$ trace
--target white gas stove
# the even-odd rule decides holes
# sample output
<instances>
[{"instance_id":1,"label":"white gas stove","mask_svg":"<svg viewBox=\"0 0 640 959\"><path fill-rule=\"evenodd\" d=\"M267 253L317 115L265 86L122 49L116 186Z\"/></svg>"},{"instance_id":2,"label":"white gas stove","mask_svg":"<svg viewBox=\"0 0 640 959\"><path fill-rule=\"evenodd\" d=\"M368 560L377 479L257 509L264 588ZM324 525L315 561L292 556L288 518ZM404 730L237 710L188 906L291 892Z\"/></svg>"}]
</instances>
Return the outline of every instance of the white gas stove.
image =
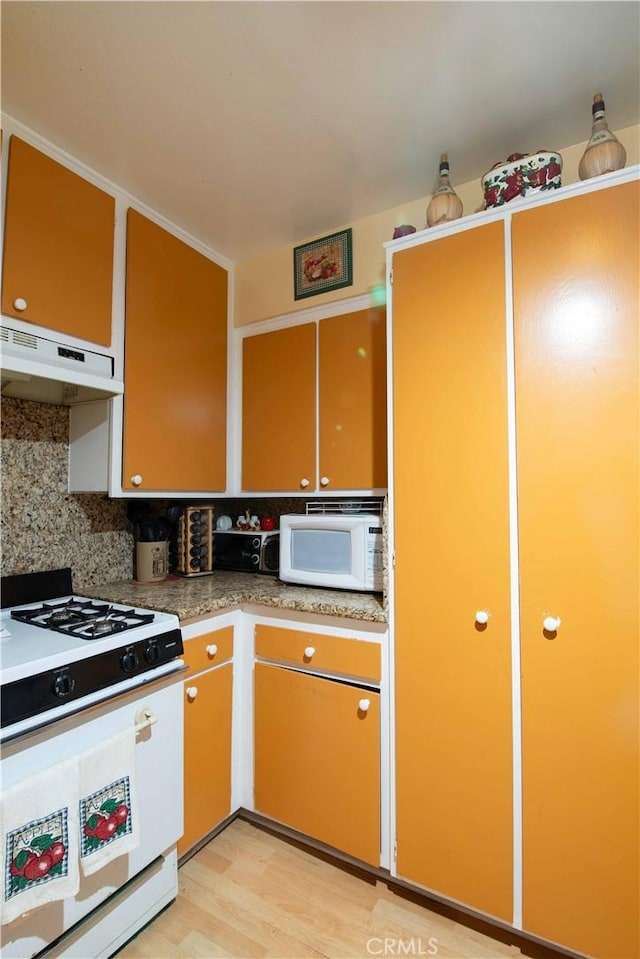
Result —
<instances>
[{"instance_id":1,"label":"white gas stove","mask_svg":"<svg viewBox=\"0 0 640 959\"><path fill-rule=\"evenodd\" d=\"M82 878L77 895L42 906L2 925L1 958L109 957L177 894L177 859L175 846L183 827L183 744L182 638L178 619L174 615L93 600L72 594L70 569L49 574L2 578L4 609L0 616L2 779L5 794L14 787L26 790L56 764L85 756L130 729L135 737L135 759L131 774L135 781L140 835L139 845L91 876ZM2 894L8 903L16 894L14 875L6 872ZM36 835L34 849L24 855L38 855Z\"/></svg>"},{"instance_id":2,"label":"white gas stove","mask_svg":"<svg viewBox=\"0 0 640 959\"><path fill-rule=\"evenodd\" d=\"M45 602L14 607L2 611L0 618L0 660L2 667L2 691L1 712L2 740L63 716L181 668L179 657L183 650L178 618L174 615L95 601L72 595Z\"/></svg>"}]
</instances>

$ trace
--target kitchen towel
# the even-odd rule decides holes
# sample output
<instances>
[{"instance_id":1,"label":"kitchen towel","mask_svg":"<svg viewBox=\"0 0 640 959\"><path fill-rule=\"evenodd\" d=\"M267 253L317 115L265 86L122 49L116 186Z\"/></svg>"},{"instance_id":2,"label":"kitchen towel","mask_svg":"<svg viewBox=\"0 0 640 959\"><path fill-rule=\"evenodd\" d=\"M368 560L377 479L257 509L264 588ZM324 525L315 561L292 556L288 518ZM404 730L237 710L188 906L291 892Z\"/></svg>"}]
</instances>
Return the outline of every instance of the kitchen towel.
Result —
<instances>
[{"instance_id":1,"label":"kitchen towel","mask_svg":"<svg viewBox=\"0 0 640 959\"><path fill-rule=\"evenodd\" d=\"M82 873L87 876L96 872L114 859L135 849L140 842L135 783L135 752L136 730L133 724L130 728L109 738L78 757L79 775L79 804L80 860Z\"/></svg>"},{"instance_id":2,"label":"kitchen towel","mask_svg":"<svg viewBox=\"0 0 640 959\"><path fill-rule=\"evenodd\" d=\"M2 926L39 907L54 901L75 896L79 887L77 798L78 794L78 764L75 758L52 766L3 791L0 807L0 833L2 844L0 858L3 880L2 907Z\"/></svg>"}]
</instances>

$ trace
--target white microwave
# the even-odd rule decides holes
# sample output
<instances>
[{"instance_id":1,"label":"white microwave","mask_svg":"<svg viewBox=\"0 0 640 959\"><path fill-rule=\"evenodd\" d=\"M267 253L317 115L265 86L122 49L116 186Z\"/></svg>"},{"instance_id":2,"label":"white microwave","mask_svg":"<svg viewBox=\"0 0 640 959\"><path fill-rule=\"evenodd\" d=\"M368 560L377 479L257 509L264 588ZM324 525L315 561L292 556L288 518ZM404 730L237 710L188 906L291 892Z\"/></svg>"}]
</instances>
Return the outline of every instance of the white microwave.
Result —
<instances>
[{"instance_id":1,"label":"white microwave","mask_svg":"<svg viewBox=\"0 0 640 959\"><path fill-rule=\"evenodd\" d=\"M373 514L310 514L285 514L280 517L280 549L279 576L282 581L306 585L374 592L383 590L383 544L381 516Z\"/></svg>"}]
</instances>

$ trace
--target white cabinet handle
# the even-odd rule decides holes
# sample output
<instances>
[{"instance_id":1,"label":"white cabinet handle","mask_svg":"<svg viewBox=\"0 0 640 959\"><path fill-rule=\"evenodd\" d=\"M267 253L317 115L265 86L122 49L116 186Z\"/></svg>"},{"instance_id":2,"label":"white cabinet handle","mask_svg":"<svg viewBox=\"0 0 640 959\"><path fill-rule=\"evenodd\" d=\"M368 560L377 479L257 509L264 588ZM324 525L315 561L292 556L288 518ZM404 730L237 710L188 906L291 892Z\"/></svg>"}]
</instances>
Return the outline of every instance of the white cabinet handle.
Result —
<instances>
[{"instance_id":1,"label":"white cabinet handle","mask_svg":"<svg viewBox=\"0 0 640 959\"><path fill-rule=\"evenodd\" d=\"M133 474L135 475L131 476L131 481L132 485L136 486L140 486L142 483L142 476L139 474Z\"/></svg>"},{"instance_id":2,"label":"white cabinet handle","mask_svg":"<svg viewBox=\"0 0 640 959\"><path fill-rule=\"evenodd\" d=\"M559 627L561 623L561 619L558 617L549 616L544 619L543 624L543 629L548 632L556 632Z\"/></svg>"},{"instance_id":3,"label":"white cabinet handle","mask_svg":"<svg viewBox=\"0 0 640 959\"><path fill-rule=\"evenodd\" d=\"M329 477L325 476L324 476L320 478L320 483L322 487L325 487L329 485L330 481Z\"/></svg>"},{"instance_id":4,"label":"white cabinet handle","mask_svg":"<svg viewBox=\"0 0 640 959\"><path fill-rule=\"evenodd\" d=\"M311 646L309 646L304 649L304 658L306 659L310 659L314 656L315 652L315 647Z\"/></svg>"},{"instance_id":5,"label":"white cabinet handle","mask_svg":"<svg viewBox=\"0 0 640 959\"><path fill-rule=\"evenodd\" d=\"M211 644L206 647L206 651L209 656L213 657L217 654L218 650L218 646L215 644Z\"/></svg>"},{"instance_id":6,"label":"white cabinet handle","mask_svg":"<svg viewBox=\"0 0 640 959\"><path fill-rule=\"evenodd\" d=\"M186 688L186 692L187 698L191 701L195 700L198 694L198 688L194 686Z\"/></svg>"},{"instance_id":7,"label":"white cabinet handle","mask_svg":"<svg viewBox=\"0 0 640 959\"><path fill-rule=\"evenodd\" d=\"M489 613L485 610L478 610L475 614L475 622L479 625L486 625L488 621L489 617Z\"/></svg>"},{"instance_id":8,"label":"white cabinet handle","mask_svg":"<svg viewBox=\"0 0 640 959\"><path fill-rule=\"evenodd\" d=\"M18 311L24 311L27 307L27 301L22 298L16 298L13 302L13 307Z\"/></svg>"},{"instance_id":9,"label":"white cabinet handle","mask_svg":"<svg viewBox=\"0 0 640 959\"><path fill-rule=\"evenodd\" d=\"M366 713L369 709L370 705L370 699L364 698L359 700L358 707L359 711Z\"/></svg>"},{"instance_id":10,"label":"white cabinet handle","mask_svg":"<svg viewBox=\"0 0 640 959\"><path fill-rule=\"evenodd\" d=\"M300 486L303 488L307 488L309 485L309 479L303 477L300 481Z\"/></svg>"}]
</instances>

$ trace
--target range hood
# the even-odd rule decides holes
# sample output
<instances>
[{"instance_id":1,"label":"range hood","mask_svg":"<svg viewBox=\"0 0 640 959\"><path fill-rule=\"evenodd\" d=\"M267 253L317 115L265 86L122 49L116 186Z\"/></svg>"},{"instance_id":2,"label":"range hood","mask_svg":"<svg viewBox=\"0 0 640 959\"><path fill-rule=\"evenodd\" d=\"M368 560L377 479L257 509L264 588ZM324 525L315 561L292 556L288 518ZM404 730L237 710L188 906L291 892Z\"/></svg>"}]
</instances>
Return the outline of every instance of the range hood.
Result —
<instances>
[{"instance_id":1,"label":"range hood","mask_svg":"<svg viewBox=\"0 0 640 959\"><path fill-rule=\"evenodd\" d=\"M33 400L44 403L67 406L99 399L109 398L124 393L124 384L114 379L114 362L111 356L58 343L54 340L11 328L3 324L0 328L1 380L1 396Z\"/></svg>"}]
</instances>

